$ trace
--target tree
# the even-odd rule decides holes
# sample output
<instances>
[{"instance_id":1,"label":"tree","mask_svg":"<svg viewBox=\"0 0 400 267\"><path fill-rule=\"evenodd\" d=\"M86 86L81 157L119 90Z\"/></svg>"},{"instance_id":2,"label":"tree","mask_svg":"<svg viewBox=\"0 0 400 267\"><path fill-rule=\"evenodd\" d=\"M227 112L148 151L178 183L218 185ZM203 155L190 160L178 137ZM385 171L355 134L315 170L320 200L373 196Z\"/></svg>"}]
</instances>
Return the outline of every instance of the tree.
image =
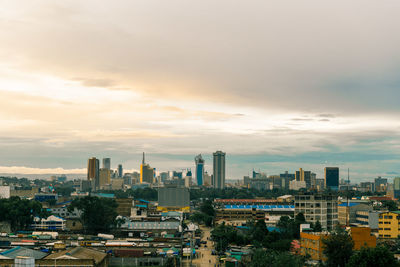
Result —
<instances>
[{"instance_id":1,"label":"tree","mask_svg":"<svg viewBox=\"0 0 400 267\"><path fill-rule=\"evenodd\" d=\"M21 199L18 197L12 197L8 199L0 199L0 221L5 221L10 223L12 231L18 230L27 229L33 222L34 217L47 218L50 214L47 210L43 209L40 202L25 199Z\"/></svg>"},{"instance_id":2,"label":"tree","mask_svg":"<svg viewBox=\"0 0 400 267\"><path fill-rule=\"evenodd\" d=\"M334 231L327 237L322 239L324 251L323 252L327 258L327 266L338 267L345 267L348 261L352 254L352 251L354 244L351 238L346 231L339 227L336 227Z\"/></svg>"},{"instance_id":3,"label":"tree","mask_svg":"<svg viewBox=\"0 0 400 267\"><path fill-rule=\"evenodd\" d=\"M200 211L205 214L209 216L214 217L215 215L215 211L212 205L212 201L210 200L205 200L202 204L200 208Z\"/></svg>"},{"instance_id":4,"label":"tree","mask_svg":"<svg viewBox=\"0 0 400 267\"><path fill-rule=\"evenodd\" d=\"M395 258L392 252L388 251L390 250L384 246L379 246L375 248L362 247L361 250L355 253L351 256L349 261L346 266L353 267L365 267L369 266L380 267L391 267L400 266L400 265Z\"/></svg>"},{"instance_id":5,"label":"tree","mask_svg":"<svg viewBox=\"0 0 400 267\"><path fill-rule=\"evenodd\" d=\"M296 256L291 254L287 252L278 252L269 250L265 251L261 249L257 249L254 253L249 267L279 267L283 266L298 267L303 267L305 262L303 257Z\"/></svg>"},{"instance_id":6,"label":"tree","mask_svg":"<svg viewBox=\"0 0 400 267\"><path fill-rule=\"evenodd\" d=\"M382 206L387 208L390 211L397 211L398 209L397 203L396 202L391 200L386 200L388 201L382 201Z\"/></svg>"},{"instance_id":7,"label":"tree","mask_svg":"<svg viewBox=\"0 0 400 267\"><path fill-rule=\"evenodd\" d=\"M321 232L322 230L322 226L319 220L318 219L313 227L313 231L316 232Z\"/></svg>"},{"instance_id":8,"label":"tree","mask_svg":"<svg viewBox=\"0 0 400 267\"><path fill-rule=\"evenodd\" d=\"M69 212L76 208L83 211L81 216L81 220L86 230L92 233L97 233L102 232L107 233L111 227L115 227L121 222L117 220L117 215L116 209L118 205L114 199L93 197L87 195L87 197L76 199L74 199L68 208Z\"/></svg>"}]
</instances>

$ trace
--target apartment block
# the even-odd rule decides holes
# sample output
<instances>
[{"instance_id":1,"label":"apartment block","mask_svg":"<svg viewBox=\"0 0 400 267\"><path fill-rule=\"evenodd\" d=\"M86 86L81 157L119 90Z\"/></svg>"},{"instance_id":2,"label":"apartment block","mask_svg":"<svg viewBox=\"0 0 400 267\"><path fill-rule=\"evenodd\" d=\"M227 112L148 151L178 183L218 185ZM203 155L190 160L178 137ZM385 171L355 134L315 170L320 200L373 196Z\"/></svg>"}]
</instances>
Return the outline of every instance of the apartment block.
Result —
<instances>
[{"instance_id":1,"label":"apartment block","mask_svg":"<svg viewBox=\"0 0 400 267\"><path fill-rule=\"evenodd\" d=\"M322 228L326 230L330 230L334 228L338 223L338 217L337 196L332 194L304 194L300 195L295 195L295 215L302 213L304 214L306 221L315 223L318 220L321 224Z\"/></svg>"}]
</instances>

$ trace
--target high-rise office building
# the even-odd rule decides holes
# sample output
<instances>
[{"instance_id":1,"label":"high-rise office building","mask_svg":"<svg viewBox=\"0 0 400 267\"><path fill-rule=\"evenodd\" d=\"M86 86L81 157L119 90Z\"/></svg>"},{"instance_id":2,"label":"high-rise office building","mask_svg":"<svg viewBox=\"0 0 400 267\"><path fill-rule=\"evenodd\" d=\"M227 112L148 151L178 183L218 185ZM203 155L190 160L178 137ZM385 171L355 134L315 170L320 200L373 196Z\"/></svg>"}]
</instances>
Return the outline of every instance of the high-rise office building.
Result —
<instances>
[{"instance_id":1,"label":"high-rise office building","mask_svg":"<svg viewBox=\"0 0 400 267\"><path fill-rule=\"evenodd\" d=\"M333 190L338 190L339 188L339 168L337 167L325 167L325 188L329 188Z\"/></svg>"},{"instance_id":2,"label":"high-rise office building","mask_svg":"<svg viewBox=\"0 0 400 267\"><path fill-rule=\"evenodd\" d=\"M282 179L283 180L282 185L285 189L289 189L289 187L290 181L295 180L295 174L291 174L286 171L285 173L281 174L280 175L280 176Z\"/></svg>"},{"instance_id":3,"label":"high-rise office building","mask_svg":"<svg viewBox=\"0 0 400 267\"><path fill-rule=\"evenodd\" d=\"M119 164L118 167L118 177L121 178L123 177L123 168L122 164Z\"/></svg>"},{"instance_id":4,"label":"high-rise office building","mask_svg":"<svg viewBox=\"0 0 400 267\"><path fill-rule=\"evenodd\" d=\"M306 184L306 188L309 189L313 186L312 184L311 171L304 171L301 167L298 172L297 170L295 173L295 180L298 181L304 181Z\"/></svg>"},{"instance_id":5,"label":"high-rise office building","mask_svg":"<svg viewBox=\"0 0 400 267\"><path fill-rule=\"evenodd\" d=\"M107 185L110 185L111 183L111 174L109 169L105 168L101 168L99 172L99 186L100 190L103 186Z\"/></svg>"},{"instance_id":6,"label":"high-rise office building","mask_svg":"<svg viewBox=\"0 0 400 267\"><path fill-rule=\"evenodd\" d=\"M111 168L111 159L109 158L103 158L103 161L102 159L103 166L102 166L103 168L108 169L110 170Z\"/></svg>"},{"instance_id":7,"label":"high-rise office building","mask_svg":"<svg viewBox=\"0 0 400 267\"><path fill-rule=\"evenodd\" d=\"M93 157L88 160L87 176L87 180L91 181L92 185L95 189L98 189L99 187L99 160L95 158L97 157Z\"/></svg>"},{"instance_id":8,"label":"high-rise office building","mask_svg":"<svg viewBox=\"0 0 400 267\"><path fill-rule=\"evenodd\" d=\"M400 197L400 177L395 177L394 180L394 198L395 198L399 199Z\"/></svg>"},{"instance_id":9,"label":"high-rise office building","mask_svg":"<svg viewBox=\"0 0 400 267\"><path fill-rule=\"evenodd\" d=\"M196 171L196 175L197 185L202 186L204 181L204 160L201 155L202 154L200 154L195 157Z\"/></svg>"},{"instance_id":10,"label":"high-rise office building","mask_svg":"<svg viewBox=\"0 0 400 267\"><path fill-rule=\"evenodd\" d=\"M378 178L375 178L375 188L376 192L385 192L386 190L387 184L388 182L386 178L382 178L380 175Z\"/></svg>"},{"instance_id":11,"label":"high-rise office building","mask_svg":"<svg viewBox=\"0 0 400 267\"><path fill-rule=\"evenodd\" d=\"M145 163L145 155L143 151L142 165L141 163L140 168L140 183L153 183L154 171L154 169L150 167L150 165Z\"/></svg>"},{"instance_id":12,"label":"high-rise office building","mask_svg":"<svg viewBox=\"0 0 400 267\"><path fill-rule=\"evenodd\" d=\"M227 154L221 151L216 151L213 155L213 187L219 189L223 189L225 186L225 155Z\"/></svg>"}]
</instances>

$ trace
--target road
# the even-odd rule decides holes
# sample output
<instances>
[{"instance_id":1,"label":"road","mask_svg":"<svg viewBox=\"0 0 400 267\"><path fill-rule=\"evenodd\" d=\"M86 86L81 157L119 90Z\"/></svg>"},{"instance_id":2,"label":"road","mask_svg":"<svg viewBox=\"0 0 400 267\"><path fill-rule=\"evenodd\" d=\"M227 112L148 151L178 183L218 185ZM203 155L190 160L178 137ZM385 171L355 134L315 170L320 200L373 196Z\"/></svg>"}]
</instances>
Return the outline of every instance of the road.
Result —
<instances>
[{"instance_id":1,"label":"road","mask_svg":"<svg viewBox=\"0 0 400 267\"><path fill-rule=\"evenodd\" d=\"M198 267L203 267L216 266L217 262L217 257L211 254L213 247L212 241L208 240L209 238L210 240L210 234L211 228L206 227L204 226L199 226L203 233L202 240L203 242L203 240L207 242L207 248L205 248L203 244L197 251L200 255L198 256L200 257L193 260L193 266Z\"/></svg>"}]
</instances>

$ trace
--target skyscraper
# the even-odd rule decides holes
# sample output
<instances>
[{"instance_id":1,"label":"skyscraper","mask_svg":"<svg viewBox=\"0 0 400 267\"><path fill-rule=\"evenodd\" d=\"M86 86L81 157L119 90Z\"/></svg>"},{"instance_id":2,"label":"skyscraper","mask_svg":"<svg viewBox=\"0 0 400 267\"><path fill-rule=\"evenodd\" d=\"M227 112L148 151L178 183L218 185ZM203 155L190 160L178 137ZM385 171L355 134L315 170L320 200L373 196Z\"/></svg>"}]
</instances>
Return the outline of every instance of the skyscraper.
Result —
<instances>
[{"instance_id":1,"label":"skyscraper","mask_svg":"<svg viewBox=\"0 0 400 267\"><path fill-rule=\"evenodd\" d=\"M106 168L101 168L99 174L99 188L101 189L103 186L111 184L111 179L110 170Z\"/></svg>"},{"instance_id":2,"label":"skyscraper","mask_svg":"<svg viewBox=\"0 0 400 267\"><path fill-rule=\"evenodd\" d=\"M339 168L337 167L326 167L325 170L325 188L330 188L333 190L338 190L339 188Z\"/></svg>"},{"instance_id":3,"label":"skyscraper","mask_svg":"<svg viewBox=\"0 0 400 267\"><path fill-rule=\"evenodd\" d=\"M119 164L118 167L118 177L121 178L123 177L123 169L122 164Z\"/></svg>"},{"instance_id":4,"label":"skyscraper","mask_svg":"<svg viewBox=\"0 0 400 267\"><path fill-rule=\"evenodd\" d=\"M87 176L87 180L91 181L92 183L92 187L95 187L93 188L98 189L99 187L99 160L95 158L97 157L93 157L88 160Z\"/></svg>"},{"instance_id":5,"label":"skyscraper","mask_svg":"<svg viewBox=\"0 0 400 267\"><path fill-rule=\"evenodd\" d=\"M102 162L103 164L103 166L102 167L109 170L111 169L111 159L109 158L103 158Z\"/></svg>"},{"instance_id":6,"label":"skyscraper","mask_svg":"<svg viewBox=\"0 0 400 267\"><path fill-rule=\"evenodd\" d=\"M146 182L147 183L152 183L154 174L155 173L153 168L150 167L150 165L145 163L145 155L143 151L142 165L141 163L140 168L140 183Z\"/></svg>"},{"instance_id":7,"label":"skyscraper","mask_svg":"<svg viewBox=\"0 0 400 267\"><path fill-rule=\"evenodd\" d=\"M203 185L204 177L204 160L201 155L202 154L200 154L195 157L196 171L196 175L197 185L201 186Z\"/></svg>"},{"instance_id":8,"label":"skyscraper","mask_svg":"<svg viewBox=\"0 0 400 267\"><path fill-rule=\"evenodd\" d=\"M225 188L225 155L227 154L221 151L216 151L213 155L213 184L214 188L221 189Z\"/></svg>"},{"instance_id":9,"label":"skyscraper","mask_svg":"<svg viewBox=\"0 0 400 267\"><path fill-rule=\"evenodd\" d=\"M304 181L306 184L306 188L308 189L312 187L313 186L312 183L311 175L311 171L304 171L301 167L298 172L297 170L295 173L295 177L296 181Z\"/></svg>"},{"instance_id":10,"label":"skyscraper","mask_svg":"<svg viewBox=\"0 0 400 267\"><path fill-rule=\"evenodd\" d=\"M400 177L395 177L394 180L394 197L398 199L400 196Z\"/></svg>"}]
</instances>

